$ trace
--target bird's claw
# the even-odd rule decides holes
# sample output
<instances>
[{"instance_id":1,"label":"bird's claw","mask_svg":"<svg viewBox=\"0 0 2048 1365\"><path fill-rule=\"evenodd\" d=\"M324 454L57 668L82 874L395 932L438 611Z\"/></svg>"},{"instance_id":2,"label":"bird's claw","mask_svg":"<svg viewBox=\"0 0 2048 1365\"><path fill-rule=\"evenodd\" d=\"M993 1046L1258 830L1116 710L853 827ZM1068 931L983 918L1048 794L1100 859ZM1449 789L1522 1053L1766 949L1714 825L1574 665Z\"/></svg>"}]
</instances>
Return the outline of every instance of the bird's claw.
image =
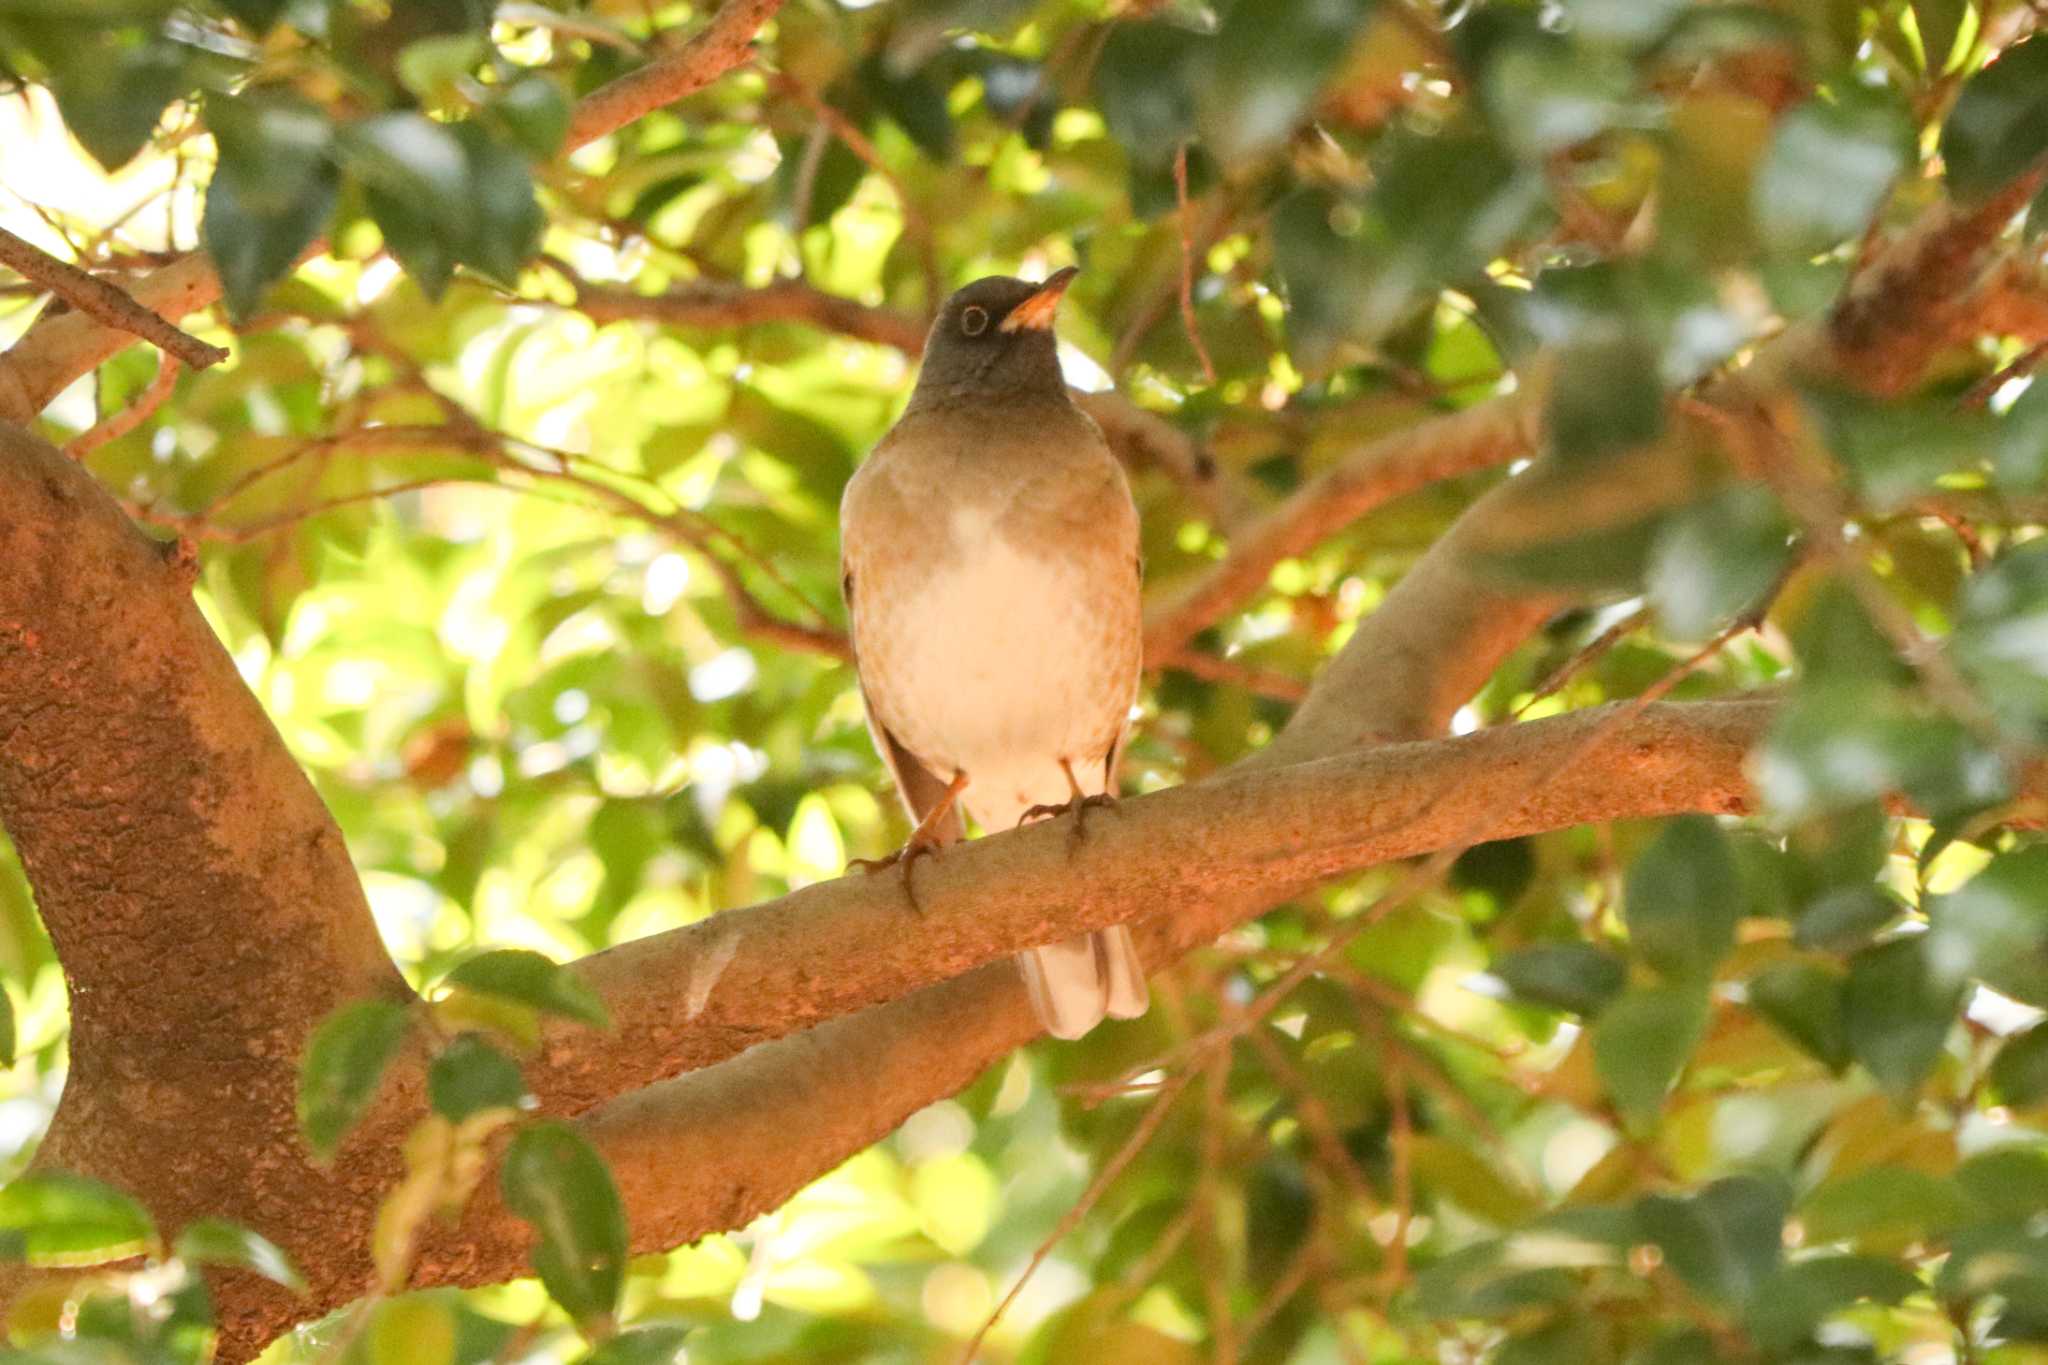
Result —
<instances>
[{"instance_id":1,"label":"bird's claw","mask_svg":"<svg viewBox=\"0 0 2048 1365\"><path fill-rule=\"evenodd\" d=\"M1077 795L1065 803L1035 805L1026 810L1018 822L1020 826L1041 817L1051 819L1071 812L1075 817L1069 832L1069 858L1073 856L1086 836L1086 812L1092 808L1117 809L1118 797L1104 793L1089 795Z\"/></svg>"},{"instance_id":2,"label":"bird's claw","mask_svg":"<svg viewBox=\"0 0 2048 1365\"><path fill-rule=\"evenodd\" d=\"M937 857L941 851L942 844L938 839L924 837L914 834L902 847L880 859L850 859L847 864L849 870L857 869L868 875L892 866L899 868L902 888L911 910L921 915L923 911L914 889L913 873L917 860L924 857Z\"/></svg>"}]
</instances>

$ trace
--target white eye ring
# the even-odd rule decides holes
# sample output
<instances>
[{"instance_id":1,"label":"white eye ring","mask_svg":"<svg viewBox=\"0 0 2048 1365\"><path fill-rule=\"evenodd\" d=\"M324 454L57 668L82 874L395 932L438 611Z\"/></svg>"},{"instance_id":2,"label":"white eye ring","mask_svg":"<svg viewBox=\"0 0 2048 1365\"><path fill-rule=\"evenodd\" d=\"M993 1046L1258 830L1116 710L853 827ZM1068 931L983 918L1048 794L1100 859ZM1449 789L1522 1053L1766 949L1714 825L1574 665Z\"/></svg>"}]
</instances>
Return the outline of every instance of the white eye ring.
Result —
<instances>
[{"instance_id":1,"label":"white eye ring","mask_svg":"<svg viewBox=\"0 0 2048 1365\"><path fill-rule=\"evenodd\" d=\"M980 336L987 328L990 319L987 311L979 306L971 305L962 311L960 323L961 331L968 337Z\"/></svg>"}]
</instances>

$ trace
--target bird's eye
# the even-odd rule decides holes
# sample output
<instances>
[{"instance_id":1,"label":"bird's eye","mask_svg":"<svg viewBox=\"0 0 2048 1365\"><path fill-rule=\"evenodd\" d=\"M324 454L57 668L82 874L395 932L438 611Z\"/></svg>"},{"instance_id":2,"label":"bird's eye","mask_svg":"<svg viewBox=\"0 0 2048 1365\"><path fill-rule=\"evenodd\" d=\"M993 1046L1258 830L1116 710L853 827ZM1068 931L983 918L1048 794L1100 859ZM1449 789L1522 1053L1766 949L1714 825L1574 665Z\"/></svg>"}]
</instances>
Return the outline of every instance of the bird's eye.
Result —
<instances>
[{"instance_id":1,"label":"bird's eye","mask_svg":"<svg viewBox=\"0 0 2048 1365\"><path fill-rule=\"evenodd\" d=\"M988 327L989 316L986 310L978 306L970 305L962 311L960 322L961 331L968 337L980 336Z\"/></svg>"}]
</instances>

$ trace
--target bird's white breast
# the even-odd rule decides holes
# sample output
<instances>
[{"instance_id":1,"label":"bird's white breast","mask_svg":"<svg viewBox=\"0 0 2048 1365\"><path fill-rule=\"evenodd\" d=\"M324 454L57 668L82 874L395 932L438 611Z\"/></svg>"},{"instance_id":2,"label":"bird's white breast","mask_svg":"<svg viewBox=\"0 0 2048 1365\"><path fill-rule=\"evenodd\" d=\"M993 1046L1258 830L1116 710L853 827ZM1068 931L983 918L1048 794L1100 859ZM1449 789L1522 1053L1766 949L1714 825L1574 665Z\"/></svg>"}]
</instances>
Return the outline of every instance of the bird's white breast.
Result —
<instances>
[{"instance_id":1,"label":"bird's white breast","mask_svg":"<svg viewBox=\"0 0 2048 1365\"><path fill-rule=\"evenodd\" d=\"M1029 552L994 532L996 516L984 508L961 506L951 512L955 559L859 623L859 642L872 703L898 741L944 778L963 770L971 779L964 799L983 826L1005 828L1033 804L1063 802L1069 793L1058 760L1069 759L1088 792L1103 790L1105 757L1120 735L1135 693L1135 588L1127 595L1088 577L1102 565Z\"/></svg>"}]
</instances>

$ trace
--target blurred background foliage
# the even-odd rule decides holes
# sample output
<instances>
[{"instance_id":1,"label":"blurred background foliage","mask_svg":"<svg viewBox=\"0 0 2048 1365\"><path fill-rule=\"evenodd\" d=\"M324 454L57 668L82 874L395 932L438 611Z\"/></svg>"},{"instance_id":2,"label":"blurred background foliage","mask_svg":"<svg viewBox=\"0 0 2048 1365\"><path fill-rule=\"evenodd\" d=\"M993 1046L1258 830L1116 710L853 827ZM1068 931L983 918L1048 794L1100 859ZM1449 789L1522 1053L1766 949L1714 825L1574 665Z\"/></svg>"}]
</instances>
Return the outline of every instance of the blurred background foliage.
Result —
<instances>
[{"instance_id":1,"label":"blurred background foliage","mask_svg":"<svg viewBox=\"0 0 2048 1365\"><path fill-rule=\"evenodd\" d=\"M742 71L581 150L561 151L573 100L681 38L705 11L658 0L0 0L0 225L120 280L203 244L227 283L227 308L191 325L235 354L205 373L167 375L136 345L63 394L43 420L148 527L198 543L200 603L346 832L386 942L423 990L482 948L527 948L561 961L834 876L905 834L863 728L837 594L836 498L908 394L921 320L946 290L982 274L1083 266L1061 323L1071 381L1167 424L1132 460L1153 601L1170 601L1286 496L1375 438L1508 393L1542 394L1550 447L1527 518L1491 567L1568 602L1456 717L1461 733L1667 688L1682 699L1768 690L1786 706L1755 767L1765 816L1582 828L1471 849L1444 878L1389 905L1390 868L1281 906L1162 976L1148 1017L1019 1055L749 1228L628 1267L609 1361L953 1360L1044 1242L1065 1230L984 1348L1014 1361L2024 1361L2048 1358L2048 866L2012 793L2048 735L2048 393L2027 387L2048 323L2034 216L2015 224L2003 281L1905 385L1793 392L1827 503L1732 473L1723 428L1668 400L1827 308L1877 241L1941 202L1981 203L2048 150L2048 45L2021 0L1460 0L789 0ZM1418 487L1289 559L1151 673L1124 782L1135 792L1202 777L1270 739L1322 663L1501 469ZM404 1297L277 1347L275 1359L572 1360L586 1347L538 1283ZM0 860L0 961L19 1036L0 1086L0 1148L26 1159L63 1081L65 992L17 865ZM1171 1059L1257 1002L1266 1012L1192 1076ZM109 1325L182 1359L182 1308ZM33 285L0 285L0 334L19 335L39 310ZM1352 937L1276 1004L1268 985L1343 932ZM49 1201L0 1209L0 1227L34 1227ZM1076 1227L1060 1220L1126 1154Z\"/></svg>"}]
</instances>

